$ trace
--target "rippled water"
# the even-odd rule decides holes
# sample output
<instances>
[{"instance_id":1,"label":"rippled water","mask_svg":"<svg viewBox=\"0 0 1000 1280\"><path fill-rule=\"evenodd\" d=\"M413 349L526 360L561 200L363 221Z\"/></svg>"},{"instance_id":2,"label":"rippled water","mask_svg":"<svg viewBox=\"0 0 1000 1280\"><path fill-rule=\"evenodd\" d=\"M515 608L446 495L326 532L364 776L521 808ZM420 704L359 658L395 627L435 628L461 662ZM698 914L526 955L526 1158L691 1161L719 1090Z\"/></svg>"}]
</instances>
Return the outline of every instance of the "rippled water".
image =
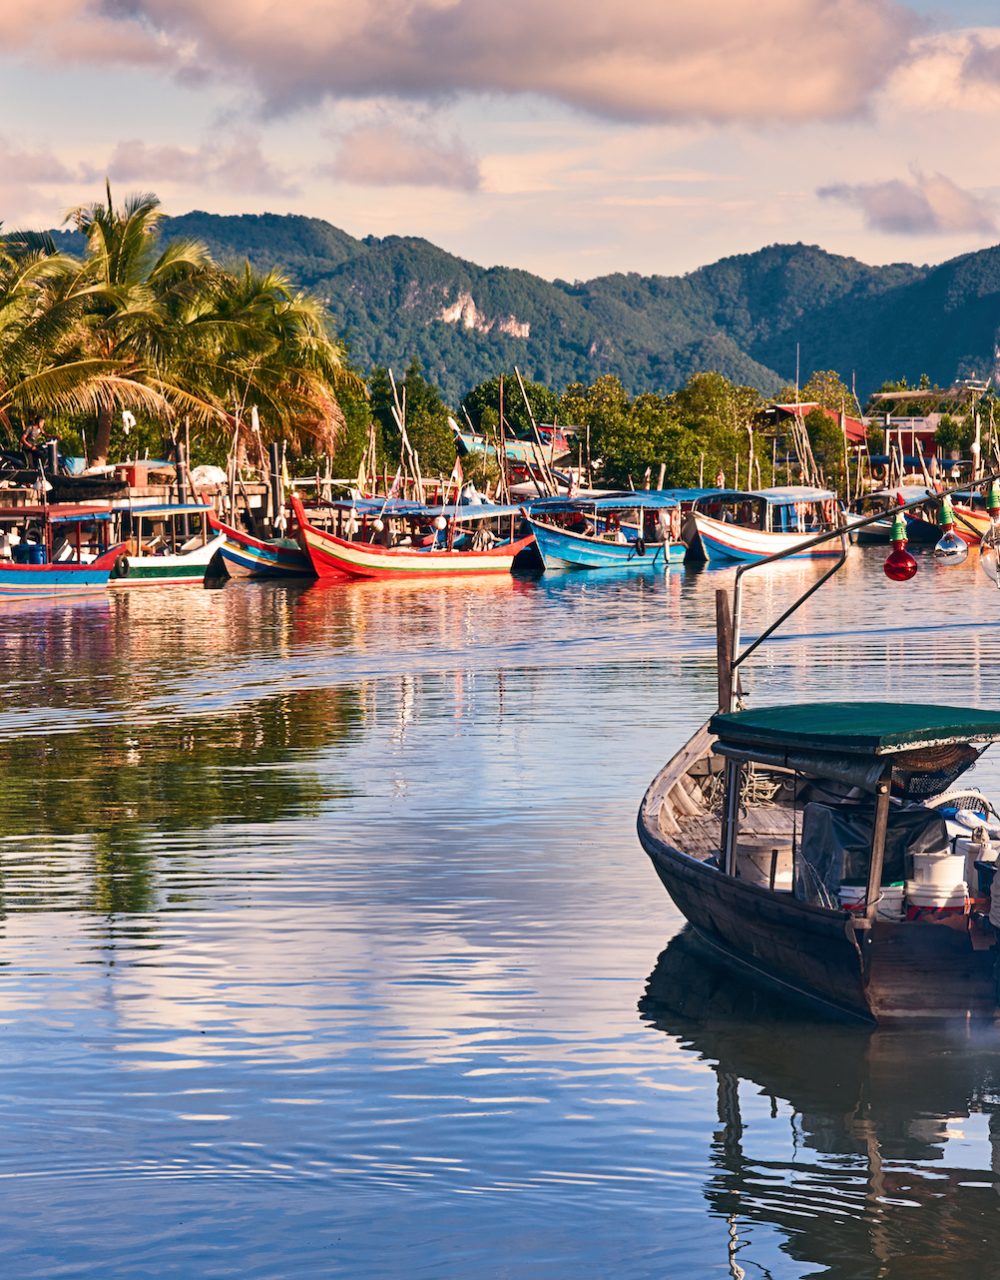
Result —
<instances>
[{"instance_id":1,"label":"rippled water","mask_svg":"<svg viewBox=\"0 0 1000 1280\"><path fill-rule=\"evenodd\" d=\"M2 804L0 831L0 1266L13 1276L619 1277L758 1276L916 1277L994 1273L1000 1240L994 1164L1000 1169L1000 1044L982 1032L874 1033L824 1026L769 1004L692 951L634 836L635 811L648 780L713 707L713 593L729 574L678 570L645 579L580 575L462 584L250 585L126 593L80 604L6 606L0 611ZM908 587L886 582L876 550L855 553L848 566L758 658L747 682L758 701L870 695L1000 705L1000 595L973 565L944 571L928 560ZM817 572L793 564L748 580L747 635ZM998 765L986 756L976 781L1000 785Z\"/></svg>"}]
</instances>

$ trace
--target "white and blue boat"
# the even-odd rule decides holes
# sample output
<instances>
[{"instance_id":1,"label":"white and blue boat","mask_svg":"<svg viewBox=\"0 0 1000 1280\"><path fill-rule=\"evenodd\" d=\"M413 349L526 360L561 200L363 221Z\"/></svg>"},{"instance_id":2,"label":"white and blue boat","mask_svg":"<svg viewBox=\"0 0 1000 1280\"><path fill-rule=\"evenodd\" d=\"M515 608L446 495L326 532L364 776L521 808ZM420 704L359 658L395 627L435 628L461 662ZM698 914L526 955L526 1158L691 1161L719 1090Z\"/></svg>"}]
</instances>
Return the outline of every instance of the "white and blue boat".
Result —
<instances>
[{"instance_id":1,"label":"white and blue boat","mask_svg":"<svg viewBox=\"0 0 1000 1280\"><path fill-rule=\"evenodd\" d=\"M686 530L688 543L710 563L755 563L779 552L791 553L789 558L835 557L841 554L839 544L824 543L813 547L806 546L816 535L836 528L842 517L836 494L830 490L806 486L780 486L756 491L716 491L700 497L694 502Z\"/></svg>"},{"instance_id":2,"label":"white and blue boat","mask_svg":"<svg viewBox=\"0 0 1000 1280\"><path fill-rule=\"evenodd\" d=\"M677 491L627 491L594 497L541 500L526 510L526 517L534 534L539 553L547 570L627 569L634 571L662 570L670 565L683 563L688 548L680 540L680 502Z\"/></svg>"}]
</instances>

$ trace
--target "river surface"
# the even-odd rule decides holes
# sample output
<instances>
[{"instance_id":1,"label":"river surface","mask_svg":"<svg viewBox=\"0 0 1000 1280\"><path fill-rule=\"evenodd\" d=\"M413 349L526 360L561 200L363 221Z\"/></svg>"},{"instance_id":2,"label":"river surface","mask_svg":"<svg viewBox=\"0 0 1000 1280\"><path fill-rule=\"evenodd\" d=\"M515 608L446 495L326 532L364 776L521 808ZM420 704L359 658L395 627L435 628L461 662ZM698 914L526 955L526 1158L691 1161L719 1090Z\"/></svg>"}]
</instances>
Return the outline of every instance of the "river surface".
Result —
<instances>
[{"instance_id":1,"label":"river surface","mask_svg":"<svg viewBox=\"0 0 1000 1280\"><path fill-rule=\"evenodd\" d=\"M10 1276L558 1278L992 1276L1000 1266L1000 1041L971 1029L876 1034L823 1024L770 1003L693 952L634 834L635 814L647 782L714 707L714 591L730 574L680 569L642 579L592 573L452 584L269 585L122 592L105 601L2 606L0 732L0 1270ZM754 701L871 697L1000 705L1000 595L974 564L946 570L925 558L910 585L887 582L880 549L861 550L753 662L747 682ZM748 578L745 630L750 636L818 571L796 563ZM973 780L1000 791L1000 748Z\"/></svg>"}]
</instances>

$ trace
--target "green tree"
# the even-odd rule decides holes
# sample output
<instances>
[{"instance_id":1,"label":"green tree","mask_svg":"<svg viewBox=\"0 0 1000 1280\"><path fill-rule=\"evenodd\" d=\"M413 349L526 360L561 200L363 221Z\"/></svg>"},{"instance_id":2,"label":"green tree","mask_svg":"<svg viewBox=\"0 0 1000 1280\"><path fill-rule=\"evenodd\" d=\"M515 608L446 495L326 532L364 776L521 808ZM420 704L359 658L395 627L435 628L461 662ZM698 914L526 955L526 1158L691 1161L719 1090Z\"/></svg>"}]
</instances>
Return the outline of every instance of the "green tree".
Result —
<instances>
[{"instance_id":1,"label":"green tree","mask_svg":"<svg viewBox=\"0 0 1000 1280\"><path fill-rule=\"evenodd\" d=\"M975 434L974 422L969 418L956 418L949 414L944 413L935 432L935 440L941 455L947 458L953 450L961 455L967 454L974 440Z\"/></svg>"}]
</instances>

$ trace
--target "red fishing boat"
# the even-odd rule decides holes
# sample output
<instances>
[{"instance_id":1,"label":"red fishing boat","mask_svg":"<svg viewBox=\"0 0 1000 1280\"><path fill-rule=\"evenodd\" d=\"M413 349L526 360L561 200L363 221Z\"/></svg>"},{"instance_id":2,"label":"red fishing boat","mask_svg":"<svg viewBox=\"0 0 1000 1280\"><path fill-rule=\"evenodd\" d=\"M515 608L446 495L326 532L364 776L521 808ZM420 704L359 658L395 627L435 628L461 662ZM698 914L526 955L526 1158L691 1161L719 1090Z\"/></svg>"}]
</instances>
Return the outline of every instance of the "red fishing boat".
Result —
<instances>
[{"instance_id":1,"label":"red fishing boat","mask_svg":"<svg viewBox=\"0 0 1000 1280\"><path fill-rule=\"evenodd\" d=\"M497 540L485 525L508 516L512 524L519 515L519 508L482 506L435 508L414 506L391 511L387 502L380 510L376 502L370 524L366 523L360 541L319 528L310 521L300 500L293 495L290 502L298 524L300 543L318 577L346 579L435 579L447 577L510 573L515 559L534 542L534 534ZM389 521L435 526L442 539L432 535L394 545L364 540L364 534L384 534ZM479 525L475 532L466 532L466 525ZM357 523L356 517L348 517L347 528Z\"/></svg>"}]
</instances>

